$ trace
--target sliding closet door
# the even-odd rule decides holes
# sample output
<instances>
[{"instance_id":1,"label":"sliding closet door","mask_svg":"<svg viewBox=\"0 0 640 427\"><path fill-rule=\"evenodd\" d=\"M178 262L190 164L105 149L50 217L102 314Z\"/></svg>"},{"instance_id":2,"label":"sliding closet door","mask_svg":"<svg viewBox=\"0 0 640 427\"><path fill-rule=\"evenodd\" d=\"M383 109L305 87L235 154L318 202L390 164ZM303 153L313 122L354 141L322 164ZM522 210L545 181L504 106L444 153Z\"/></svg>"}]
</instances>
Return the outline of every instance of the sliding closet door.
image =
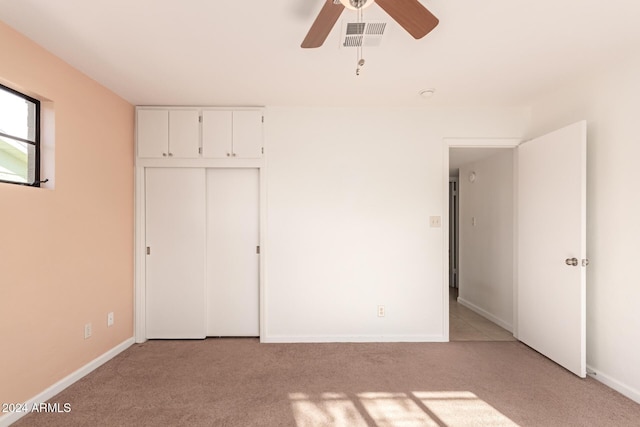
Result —
<instances>
[{"instance_id":1,"label":"sliding closet door","mask_svg":"<svg viewBox=\"0 0 640 427\"><path fill-rule=\"evenodd\" d=\"M259 173L257 169L207 169L207 277L208 305L207 336L259 336L259 256L256 249L259 244Z\"/></svg>"},{"instance_id":2,"label":"sliding closet door","mask_svg":"<svg viewBox=\"0 0 640 427\"><path fill-rule=\"evenodd\" d=\"M146 338L165 338L180 339L205 337L205 220L205 170L194 168L147 168L145 177L146 211Z\"/></svg>"}]
</instances>

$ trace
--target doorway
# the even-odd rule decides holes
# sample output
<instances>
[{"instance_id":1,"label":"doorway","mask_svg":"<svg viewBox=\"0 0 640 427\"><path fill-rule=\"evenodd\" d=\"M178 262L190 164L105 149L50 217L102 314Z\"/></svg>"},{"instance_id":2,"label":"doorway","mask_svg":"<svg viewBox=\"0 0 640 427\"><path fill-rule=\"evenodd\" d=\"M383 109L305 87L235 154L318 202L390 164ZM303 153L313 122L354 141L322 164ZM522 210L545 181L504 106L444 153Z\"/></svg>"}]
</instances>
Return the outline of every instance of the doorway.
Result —
<instances>
[{"instance_id":1,"label":"doorway","mask_svg":"<svg viewBox=\"0 0 640 427\"><path fill-rule=\"evenodd\" d=\"M513 330L514 201L513 148L466 147L462 148L449 148L449 335L450 341L514 341Z\"/></svg>"},{"instance_id":2,"label":"doorway","mask_svg":"<svg viewBox=\"0 0 640 427\"><path fill-rule=\"evenodd\" d=\"M511 175L513 204L511 219L516 227L512 227L512 263L511 286L507 287L512 291L511 316L501 318L493 305L488 310L480 305L471 305L465 295L465 257L461 252L459 274L459 293L457 300L496 324L511 318L511 325L505 323L505 329L512 329L517 339L582 378L586 377L586 267L589 262L586 252L586 187L587 123L583 120L521 143L517 138L494 139L468 138L444 138L444 177L448 177L450 148L515 148L512 157L516 172ZM460 168L460 182L481 182L485 173L491 176L492 168L479 173L475 169L464 171ZM460 227L481 224L494 219L495 215L466 217L460 214ZM444 288L445 334L449 338L448 275L445 274ZM445 185L443 203L448 213L448 186ZM476 264L489 269L496 266L471 258ZM488 249L503 247L490 239ZM465 201L465 190L460 186L460 202ZM448 267L448 258L443 261L444 272ZM490 295L489 302L495 303L495 295ZM466 274L471 279L477 279L476 274ZM449 243L446 237L443 241L446 250ZM484 200L484 207L495 205ZM467 247L462 241L459 246L463 250ZM492 232L489 237L500 235ZM445 235L449 233L447 224Z\"/></svg>"}]
</instances>

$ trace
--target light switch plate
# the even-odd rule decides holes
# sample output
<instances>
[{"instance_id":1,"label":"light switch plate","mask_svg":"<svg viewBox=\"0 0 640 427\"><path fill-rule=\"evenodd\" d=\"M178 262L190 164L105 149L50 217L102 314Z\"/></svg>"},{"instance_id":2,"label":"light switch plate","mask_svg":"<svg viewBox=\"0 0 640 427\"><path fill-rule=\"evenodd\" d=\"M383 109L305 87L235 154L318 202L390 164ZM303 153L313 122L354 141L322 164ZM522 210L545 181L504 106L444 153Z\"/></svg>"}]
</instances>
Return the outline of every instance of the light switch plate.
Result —
<instances>
[{"instance_id":1,"label":"light switch plate","mask_svg":"<svg viewBox=\"0 0 640 427\"><path fill-rule=\"evenodd\" d=\"M441 227L441 217L439 216L431 216L430 219L430 227L437 228Z\"/></svg>"}]
</instances>

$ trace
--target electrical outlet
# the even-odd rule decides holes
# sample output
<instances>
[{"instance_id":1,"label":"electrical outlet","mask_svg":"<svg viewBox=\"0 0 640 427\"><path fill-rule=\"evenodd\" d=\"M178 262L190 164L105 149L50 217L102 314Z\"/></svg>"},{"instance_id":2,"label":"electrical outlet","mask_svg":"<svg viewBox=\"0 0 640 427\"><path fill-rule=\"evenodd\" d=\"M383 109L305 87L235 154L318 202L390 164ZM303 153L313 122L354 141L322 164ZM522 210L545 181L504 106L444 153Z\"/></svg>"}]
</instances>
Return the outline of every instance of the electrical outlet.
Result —
<instances>
[{"instance_id":1,"label":"electrical outlet","mask_svg":"<svg viewBox=\"0 0 640 427\"><path fill-rule=\"evenodd\" d=\"M113 326L114 322L114 314L113 312L109 312L107 316L107 326L109 327Z\"/></svg>"},{"instance_id":2,"label":"electrical outlet","mask_svg":"<svg viewBox=\"0 0 640 427\"><path fill-rule=\"evenodd\" d=\"M87 323L84 327L84 338L87 339L91 337L92 333L92 325L91 323Z\"/></svg>"},{"instance_id":3,"label":"electrical outlet","mask_svg":"<svg viewBox=\"0 0 640 427\"><path fill-rule=\"evenodd\" d=\"M377 313L378 317L385 317L385 306L383 305L379 305L377 308Z\"/></svg>"}]
</instances>

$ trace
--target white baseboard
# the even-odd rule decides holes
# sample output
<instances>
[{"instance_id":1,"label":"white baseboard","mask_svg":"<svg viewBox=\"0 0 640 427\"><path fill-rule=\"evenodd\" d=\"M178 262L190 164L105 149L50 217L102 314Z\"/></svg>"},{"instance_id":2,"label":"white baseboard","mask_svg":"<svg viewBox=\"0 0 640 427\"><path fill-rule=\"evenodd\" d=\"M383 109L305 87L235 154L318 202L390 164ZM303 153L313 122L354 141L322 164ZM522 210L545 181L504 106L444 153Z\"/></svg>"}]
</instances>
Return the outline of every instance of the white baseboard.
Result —
<instances>
[{"instance_id":1,"label":"white baseboard","mask_svg":"<svg viewBox=\"0 0 640 427\"><path fill-rule=\"evenodd\" d=\"M301 336L269 335L267 336L261 336L261 343L369 343L392 342L447 342L446 336L441 335L406 335L374 336L370 335L352 336L333 335L325 336Z\"/></svg>"},{"instance_id":2,"label":"white baseboard","mask_svg":"<svg viewBox=\"0 0 640 427\"><path fill-rule=\"evenodd\" d=\"M457 302L489 320L495 323L508 331L513 333L513 325L495 316L487 311L464 299L458 296Z\"/></svg>"},{"instance_id":3,"label":"white baseboard","mask_svg":"<svg viewBox=\"0 0 640 427\"><path fill-rule=\"evenodd\" d=\"M30 408L37 404L43 403L50 399L68 387L127 349L134 344L134 338L132 337L123 342L67 376L24 403L26 408ZM7 427L29 413L27 412L15 412L8 413L0 417L0 427Z\"/></svg>"},{"instance_id":4,"label":"white baseboard","mask_svg":"<svg viewBox=\"0 0 640 427\"><path fill-rule=\"evenodd\" d=\"M636 402L640 404L640 391L637 390L607 375L588 365L587 366L587 374L592 378L617 391L623 395Z\"/></svg>"}]
</instances>

